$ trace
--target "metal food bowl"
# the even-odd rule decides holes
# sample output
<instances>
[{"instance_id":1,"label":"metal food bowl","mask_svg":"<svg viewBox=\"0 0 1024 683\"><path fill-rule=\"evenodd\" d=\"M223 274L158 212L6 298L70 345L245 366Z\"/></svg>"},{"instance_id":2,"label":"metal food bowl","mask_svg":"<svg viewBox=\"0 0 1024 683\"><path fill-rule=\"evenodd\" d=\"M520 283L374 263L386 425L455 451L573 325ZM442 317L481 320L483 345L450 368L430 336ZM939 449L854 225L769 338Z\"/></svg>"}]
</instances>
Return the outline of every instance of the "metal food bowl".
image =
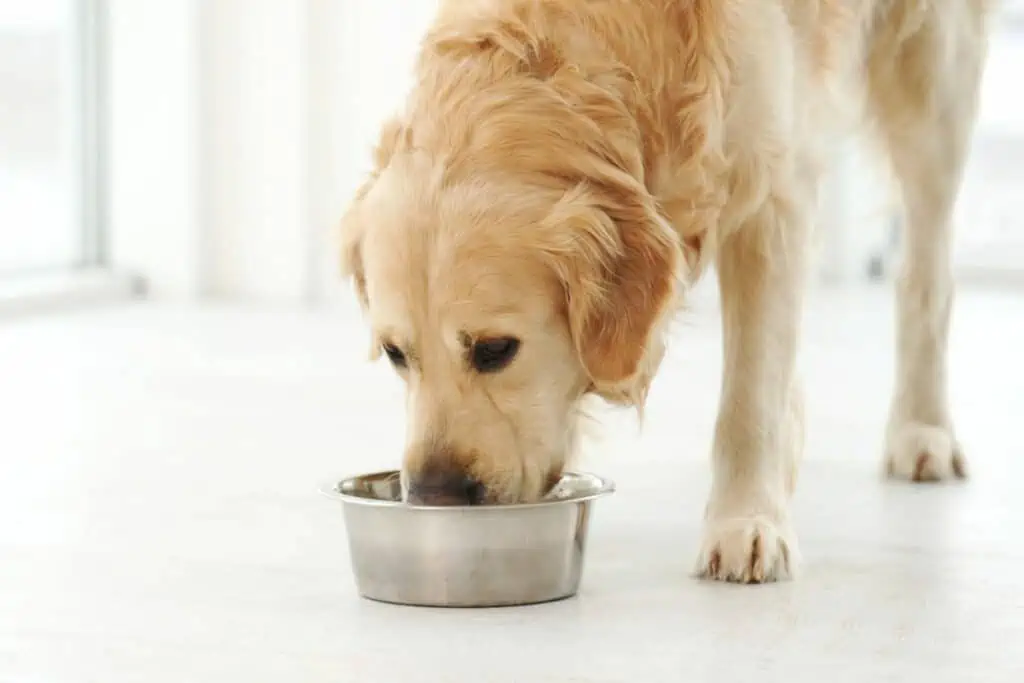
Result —
<instances>
[{"instance_id":1,"label":"metal food bowl","mask_svg":"<svg viewBox=\"0 0 1024 683\"><path fill-rule=\"evenodd\" d=\"M399 472L391 471L355 477L324 488L322 492L343 504L355 582L360 595L373 600L410 605L457 607L506 606L532 604L571 597L577 592L582 572L592 502L614 491L612 482L589 474L567 473L546 498L536 503L486 506L434 506L412 505L402 501Z\"/></svg>"}]
</instances>

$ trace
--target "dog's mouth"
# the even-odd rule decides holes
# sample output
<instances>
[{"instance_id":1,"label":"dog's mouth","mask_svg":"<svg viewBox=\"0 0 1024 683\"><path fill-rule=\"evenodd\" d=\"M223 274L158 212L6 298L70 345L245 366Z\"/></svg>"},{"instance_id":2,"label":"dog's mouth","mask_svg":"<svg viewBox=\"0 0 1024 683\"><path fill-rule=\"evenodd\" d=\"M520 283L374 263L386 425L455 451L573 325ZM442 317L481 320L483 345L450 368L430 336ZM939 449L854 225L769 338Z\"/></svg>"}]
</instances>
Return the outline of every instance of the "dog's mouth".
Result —
<instances>
[{"instance_id":1,"label":"dog's mouth","mask_svg":"<svg viewBox=\"0 0 1024 683\"><path fill-rule=\"evenodd\" d=\"M499 504L501 497L477 480L466 479L467 491L456 496L450 491L411 485L408 475L404 469L397 474L398 492L401 501L413 505L488 505ZM564 469L560 467L550 470L544 481L540 495L534 500L520 499L516 502L527 503L552 499L560 496L559 484L563 481Z\"/></svg>"},{"instance_id":2,"label":"dog's mouth","mask_svg":"<svg viewBox=\"0 0 1024 683\"><path fill-rule=\"evenodd\" d=\"M421 486L410 488L406 495L406 499L410 504L419 505L444 506L473 506L484 505L488 503L488 492L485 486L475 479L467 478L456 488L449 486L440 487L434 486Z\"/></svg>"},{"instance_id":3,"label":"dog's mouth","mask_svg":"<svg viewBox=\"0 0 1024 683\"><path fill-rule=\"evenodd\" d=\"M556 468L549 471L542 494L542 498L551 495L561 481L563 476L563 468Z\"/></svg>"}]
</instances>

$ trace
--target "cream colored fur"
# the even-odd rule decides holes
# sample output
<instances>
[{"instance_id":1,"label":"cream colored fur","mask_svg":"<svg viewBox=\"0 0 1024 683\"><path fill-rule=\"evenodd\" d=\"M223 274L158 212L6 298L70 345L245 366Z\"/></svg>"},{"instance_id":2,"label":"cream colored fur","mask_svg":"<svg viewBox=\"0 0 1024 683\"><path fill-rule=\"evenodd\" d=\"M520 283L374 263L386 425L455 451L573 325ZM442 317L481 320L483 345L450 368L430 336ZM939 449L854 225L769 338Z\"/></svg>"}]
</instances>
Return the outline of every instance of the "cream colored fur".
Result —
<instances>
[{"instance_id":1,"label":"cream colored fur","mask_svg":"<svg viewBox=\"0 0 1024 683\"><path fill-rule=\"evenodd\" d=\"M986 1L969 0L449 0L424 40L414 91L381 137L376 166L343 222L344 262L371 322L375 349L385 344L404 353L409 394L408 444L403 470L410 482L438 468L463 473L486 488L488 502L535 501L557 479L573 450L580 399L591 392L616 402L641 406L664 351L664 328L692 282L714 263L721 288L725 369L712 454L713 480L696 570L700 576L747 583L791 577L800 557L788 510L803 446L803 407L796 367L802 304L819 182L833 140L858 119L876 127L889 151L906 205L906 255L898 290L897 378L885 453L891 476L918 481L965 476L948 406L945 357L952 292L950 220L971 132L986 43ZM474 341L497 336L521 338L521 352L504 372L480 375L465 363Z\"/></svg>"}]
</instances>

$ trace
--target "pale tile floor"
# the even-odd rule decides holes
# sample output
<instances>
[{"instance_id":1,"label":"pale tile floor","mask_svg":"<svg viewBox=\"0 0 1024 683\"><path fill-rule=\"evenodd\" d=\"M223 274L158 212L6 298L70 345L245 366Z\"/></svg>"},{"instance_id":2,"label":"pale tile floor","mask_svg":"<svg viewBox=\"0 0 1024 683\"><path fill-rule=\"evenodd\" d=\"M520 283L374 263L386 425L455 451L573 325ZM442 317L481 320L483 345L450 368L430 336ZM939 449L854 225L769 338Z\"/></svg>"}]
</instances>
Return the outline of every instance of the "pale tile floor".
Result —
<instances>
[{"instance_id":1,"label":"pale tile floor","mask_svg":"<svg viewBox=\"0 0 1024 683\"><path fill-rule=\"evenodd\" d=\"M677 343L654 389L643 435L628 415L607 415L585 465L617 479L619 492L598 504L582 593L570 601L518 609L447 611L381 605L358 599L352 584L340 510L316 494L316 485L335 476L396 464L402 437L401 389L386 367L365 364L365 332L348 314L236 308L179 309L138 306L4 323L0 333L0 680L6 683L122 682L430 682L887 681L1024 681L1024 462L1019 431L1024 417L1024 296L963 291L959 298L952 344L954 403L975 476L965 485L917 487L880 482L878 460L890 380L891 307L887 287L864 292L817 294L809 314L804 357L810 400L810 439L795 511L807 567L800 581L759 588L700 583L689 577L708 478L705 460L716 401L720 363L717 326L706 302L679 328Z\"/></svg>"}]
</instances>

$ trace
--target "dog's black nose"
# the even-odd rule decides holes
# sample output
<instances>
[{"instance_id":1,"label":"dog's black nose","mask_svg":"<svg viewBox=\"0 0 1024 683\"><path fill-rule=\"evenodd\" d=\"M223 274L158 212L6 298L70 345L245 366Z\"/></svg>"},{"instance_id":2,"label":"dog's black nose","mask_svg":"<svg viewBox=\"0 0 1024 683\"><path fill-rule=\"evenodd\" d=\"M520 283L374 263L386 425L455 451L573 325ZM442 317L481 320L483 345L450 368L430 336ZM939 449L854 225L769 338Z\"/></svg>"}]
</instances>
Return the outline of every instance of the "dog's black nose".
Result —
<instances>
[{"instance_id":1,"label":"dog's black nose","mask_svg":"<svg viewBox=\"0 0 1024 683\"><path fill-rule=\"evenodd\" d=\"M409 503L421 505L477 505L483 503L486 495L486 489L479 481L467 475L461 468L430 466L421 472L411 477L408 494Z\"/></svg>"}]
</instances>

